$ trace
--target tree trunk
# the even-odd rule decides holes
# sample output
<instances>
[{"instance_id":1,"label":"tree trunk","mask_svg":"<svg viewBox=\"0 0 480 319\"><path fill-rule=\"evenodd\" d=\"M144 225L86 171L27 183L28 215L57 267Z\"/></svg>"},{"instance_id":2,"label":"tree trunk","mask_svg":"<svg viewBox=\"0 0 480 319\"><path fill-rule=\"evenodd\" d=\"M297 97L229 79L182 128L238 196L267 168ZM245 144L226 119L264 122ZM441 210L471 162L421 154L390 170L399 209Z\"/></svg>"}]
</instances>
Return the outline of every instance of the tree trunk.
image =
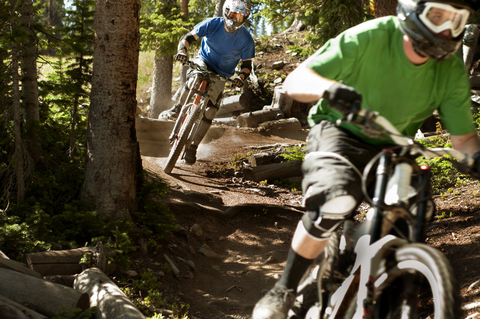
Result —
<instances>
[{"instance_id":1,"label":"tree trunk","mask_svg":"<svg viewBox=\"0 0 480 319\"><path fill-rule=\"evenodd\" d=\"M173 72L173 57L161 55L161 48L157 47L154 62L153 89L150 104L150 112L149 117L152 118L157 119L161 112L171 107L172 78Z\"/></svg>"},{"instance_id":2,"label":"tree trunk","mask_svg":"<svg viewBox=\"0 0 480 319\"><path fill-rule=\"evenodd\" d=\"M17 42L13 41L11 49L11 55L13 95L14 132L15 142L15 151L14 155L15 167L15 176L17 188L17 205L24 201L25 194L25 178L24 165L25 157L24 146L21 133L21 110L20 99L19 78L18 73L19 69L18 62L18 47ZM16 33L16 22L15 1L11 0L10 5L12 35Z\"/></svg>"},{"instance_id":3,"label":"tree trunk","mask_svg":"<svg viewBox=\"0 0 480 319\"><path fill-rule=\"evenodd\" d=\"M376 18L391 15L396 15L397 0L374 0L374 14Z\"/></svg>"},{"instance_id":4,"label":"tree trunk","mask_svg":"<svg viewBox=\"0 0 480 319\"><path fill-rule=\"evenodd\" d=\"M21 48L22 94L22 99L25 110L25 117L27 136L24 141L28 151L35 161L38 161L41 156L41 146L38 132L39 124L39 113L37 72L36 57L37 59L36 48L36 39L33 20L33 4L32 0L24 0L21 10L22 14L20 18L20 29L28 34L27 40L22 42Z\"/></svg>"},{"instance_id":5,"label":"tree trunk","mask_svg":"<svg viewBox=\"0 0 480 319\"><path fill-rule=\"evenodd\" d=\"M96 202L98 212L109 213L111 218L123 220L131 220L131 214L137 210L137 177L141 170L141 161L135 128L136 90L138 71L139 45L139 22L140 0L121 0L115 1L97 0L94 19L95 38L94 43L94 59L90 110L87 131L87 154L85 168L85 178L82 186L81 199Z\"/></svg>"},{"instance_id":6,"label":"tree trunk","mask_svg":"<svg viewBox=\"0 0 480 319\"><path fill-rule=\"evenodd\" d=\"M225 2L225 0L216 0L216 5L214 15L214 17L222 17L223 15L223 6Z\"/></svg>"},{"instance_id":7,"label":"tree trunk","mask_svg":"<svg viewBox=\"0 0 480 319\"><path fill-rule=\"evenodd\" d=\"M180 4L182 15L183 13L184 18L188 19L189 15L188 10L189 0L180 0ZM188 69L188 66L183 65L181 66L180 81L182 87L185 84L186 80L186 73Z\"/></svg>"}]
</instances>

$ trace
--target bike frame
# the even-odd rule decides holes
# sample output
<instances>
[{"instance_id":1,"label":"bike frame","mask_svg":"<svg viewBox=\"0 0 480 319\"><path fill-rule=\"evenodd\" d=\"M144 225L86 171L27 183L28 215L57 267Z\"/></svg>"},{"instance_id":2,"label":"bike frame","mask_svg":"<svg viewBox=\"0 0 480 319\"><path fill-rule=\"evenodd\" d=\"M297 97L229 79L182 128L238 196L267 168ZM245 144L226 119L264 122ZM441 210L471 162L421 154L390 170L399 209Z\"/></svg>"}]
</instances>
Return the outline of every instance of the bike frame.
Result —
<instances>
[{"instance_id":1,"label":"bike frame","mask_svg":"<svg viewBox=\"0 0 480 319\"><path fill-rule=\"evenodd\" d=\"M375 123L381 123L382 128L393 134L393 138L400 147L395 153L392 149L385 149L379 156L376 171L375 186L371 203L371 208L367 216L366 224L349 234L343 233L343 240L355 243L353 251L356 255L354 264L346 278L337 289L334 289L328 301L328 306L321 305L324 309L324 318L371 318L375 298L379 296L385 287L389 285L389 280L386 268L386 257L398 248L413 243L419 243L423 241L427 228L427 204L431 197L429 180L431 175L430 168L422 167L415 172L418 182L421 187L416 194L417 204L415 213L410 211L414 205L408 206L408 201L399 200L396 204L386 204L385 200L387 192L388 183L394 169L402 163L412 166L417 165L407 161L413 161L419 154L431 157L450 155L465 165L473 165L472 160L465 155L452 149L435 148L431 149L424 149L413 143L413 140L404 137L385 119L375 115ZM387 233L396 227L384 214L387 210L405 219L410 225L407 236L402 238ZM403 181L406 185L398 185L399 198L407 198L402 192L407 192L411 182L410 173ZM316 276L318 280L320 297L321 295L322 267L317 270ZM361 110L359 115L368 116L365 110ZM344 231L348 226L346 221L344 227ZM368 174L364 172L363 180Z\"/></svg>"},{"instance_id":2,"label":"bike frame","mask_svg":"<svg viewBox=\"0 0 480 319\"><path fill-rule=\"evenodd\" d=\"M172 146L163 171L168 174L172 171L179 157L183 158L186 150L194 140L210 98L214 86L217 81L228 81L228 79L211 71L203 70L202 67L193 62L188 62L189 66L194 72L191 79L188 84L190 84L189 91L173 129L169 137L169 141Z\"/></svg>"}]
</instances>

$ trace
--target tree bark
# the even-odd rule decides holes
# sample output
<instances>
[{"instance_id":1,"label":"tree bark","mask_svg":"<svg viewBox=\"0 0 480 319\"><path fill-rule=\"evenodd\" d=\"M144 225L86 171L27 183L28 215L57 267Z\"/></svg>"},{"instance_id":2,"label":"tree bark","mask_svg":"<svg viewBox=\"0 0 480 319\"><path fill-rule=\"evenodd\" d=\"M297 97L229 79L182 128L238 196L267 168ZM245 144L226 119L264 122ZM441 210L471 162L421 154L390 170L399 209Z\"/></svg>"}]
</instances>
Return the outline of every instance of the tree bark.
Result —
<instances>
[{"instance_id":1,"label":"tree bark","mask_svg":"<svg viewBox=\"0 0 480 319\"><path fill-rule=\"evenodd\" d=\"M70 311L76 308L83 310L90 308L88 295L68 287L31 276L24 275L15 271L6 269L0 268L0 282L3 282L0 286L0 295L29 308L41 314L51 317L57 315L61 310Z\"/></svg>"},{"instance_id":2,"label":"tree bark","mask_svg":"<svg viewBox=\"0 0 480 319\"><path fill-rule=\"evenodd\" d=\"M189 15L188 10L189 0L180 0L180 4L182 15L183 13L184 18L188 19ZM182 65L181 68L180 76L180 80L181 86L185 84L186 80L186 73L188 69L188 66Z\"/></svg>"},{"instance_id":3,"label":"tree bark","mask_svg":"<svg viewBox=\"0 0 480 319\"><path fill-rule=\"evenodd\" d=\"M97 307L97 311L96 318L136 319L144 319L145 317L133 304L129 299L116 285L113 281L98 268L89 268L80 274L76 279L74 283L74 288L80 292L87 293L90 297L90 301L91 307Z\"/></svg>"},{"instance_id":4,"label":"tree bark","mask_svg":"<svg viewBox=\"0 0 480 319\"><path fill-rule=\"evenodd\" d=\"M121 0L115 1L97 0L94 19L95 38L94 43L94 59L90 110L87 131L87 154L85 168L85 178L82 187L81 196L82 200L96 202L98 211L108 213L110 217L122 220L131 220L131 214L137 210L137 177L141 171L141 161L135 128L136 92L139 51L139 22L140 0Z\"/></svg>"},{"instance_id":5,"label":"tree bark","mask_svg":"<svg viewBox=\"0 0 480 319\"><path fill-rule=\"evenodd\" d=\"M171 107L171 100L173 69L173 57L169 56L161 55L161 49L157 46L154 63L153 86L152 84L153 89L150 104L150 113L149 117L152 118L157 119L161 112Z\"/></svg>"},{"instance_id":6,"label":"tree bark","mask_svg":"<svg viewBox=\"0 0 480 319\"><path fill-rule=\"evenodd\" d=\"M25 159L24 146L21 131L21 110L20 99L19 78L18 73L19 69L18 62L18 45L16 41L12 41L11 56L12 62L11 62L13 94L13 106L14 122L15 152L13 157L16 164L15 167L15 176L17 188L17 205L24 201L25 194L25 180L24 163ZM15 8L15 0L10 0L10 10L12 34L16 34L16 24L17 22Z\"/></svg>"},{"instance_id":7,"label":"tree bark","mask_svg":"<svg viewBox=\"0 0 480 319\"><path fill-rule=\"evenodd\" d=\"M21 47L21 68L22 76L21 80L22 84L22 99L25 110L25 119L27 136L24 141L28 151L35 161L39 160L41 156L41 146L38 132L39 124L39 106L38 99L39 95L38 91L36 55L36 39L33 20L33 0L24 0L21 9L22 14L20 18L20 29L27 34L27 40L22 42Z\"/></svg>"},{"instance_id":8,"label":"tree bark","mask_svg":"<svg viewBox=\"0 0 480 319\"><path fill-rule=\"evenodd\" d=\"M398 2L397 0L374 0L374 14L376 18L385 16L390 15L396 15L396 9Z\"/></svg>"},{"instance_id":9,"label":"tree bark","mask_svg":"<svg viewBox=\"0 0 480 319\"><path fill-rule=\"evenodd\" d=\"M222 17L223 15L223 8L225 1L226 0L216 0L216 4L215 8L214 17Z\"/></svg>"}]
</instances>

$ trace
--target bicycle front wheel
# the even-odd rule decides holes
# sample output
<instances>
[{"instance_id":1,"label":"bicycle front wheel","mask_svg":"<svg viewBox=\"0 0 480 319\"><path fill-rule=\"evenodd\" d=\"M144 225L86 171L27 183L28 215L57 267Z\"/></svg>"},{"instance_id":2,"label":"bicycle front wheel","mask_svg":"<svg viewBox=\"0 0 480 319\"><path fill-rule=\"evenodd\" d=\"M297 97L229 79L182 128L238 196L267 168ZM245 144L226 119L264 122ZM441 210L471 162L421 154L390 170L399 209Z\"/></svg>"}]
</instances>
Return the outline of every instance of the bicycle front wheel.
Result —
<instances>
[{"instance_id":1,"label":"bicycle front wheel","mask_svg":"<svg viewBox=\"0 0 480 319\"><path fill-rule=\"evenodd\" d=\"M461 301L457 284L451 265L445 256L439 251L424 244L409 244L395 251L395 265L386 272L387 278L379 287L380 293L373 307L372 318L379 319L395 319L399 318L412 319L424 318L445 319L455 319L460 317Z\"/></svg>"},{"instance_id":2,"label":"bicycle front wheel","mask_svg":"<svg viewBox=\"0 0 480 319\"><path fill-rule=\"evenodd\" d=\"M187 106L187 111L184 118L178 134L173 143L166 163L163 170L165 173L170 174L176 164L177 160L184 148L193 126L197 119L200 112L201 104L196 104L192 103ZM183 120L179 118L178 120Z\"/></svg>"}]
</instances>

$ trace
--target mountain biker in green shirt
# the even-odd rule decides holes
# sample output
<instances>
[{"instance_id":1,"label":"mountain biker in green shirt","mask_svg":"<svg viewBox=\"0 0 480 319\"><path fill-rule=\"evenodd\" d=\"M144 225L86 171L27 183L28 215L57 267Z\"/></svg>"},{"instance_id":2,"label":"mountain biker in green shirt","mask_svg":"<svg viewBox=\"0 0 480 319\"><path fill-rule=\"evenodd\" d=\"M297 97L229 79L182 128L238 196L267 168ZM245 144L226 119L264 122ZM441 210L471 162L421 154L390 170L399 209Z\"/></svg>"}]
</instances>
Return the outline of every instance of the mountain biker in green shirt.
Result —
<instances>
[{"instance_id":1,"label":"mountain biker in green shirt","mask_svg":"<svg viewBox=\"0 0 480 319\"><path fill-rule=\"evenodd\" d=\"M464 29L472 8L463 1L448 1L398 0L397 16L390 16L367 21L344 32L328 42L287 77L284 86L287 95L298 101L305 103L319 101L309 112L308 121L312 127L307 139L306 156L302 166L304 177L302 183L306 211L295 232L282 276L271 290L257 302L253 312L253 319L284 319L293 304L299 282L313 261L325 248L331 233L349 217L362 200L361 178L351 167L352 163L361 172L371 158L381 151L383 145L392 143L388 137L375 139L364 136L354 124L343 122L339 127L335 125L337 119L342 119L345 115L337 109L356 111L359 107L375 111L386 118L403 134L413 136L426 118L430 116L434 110L438 110L442 122L450 133L450 139L454 148L473 157L480 165L480 142L473 123L470 98L470 85L466 69L459 55L455 53L462 43Z\"/></svg>"}]
</instances>

